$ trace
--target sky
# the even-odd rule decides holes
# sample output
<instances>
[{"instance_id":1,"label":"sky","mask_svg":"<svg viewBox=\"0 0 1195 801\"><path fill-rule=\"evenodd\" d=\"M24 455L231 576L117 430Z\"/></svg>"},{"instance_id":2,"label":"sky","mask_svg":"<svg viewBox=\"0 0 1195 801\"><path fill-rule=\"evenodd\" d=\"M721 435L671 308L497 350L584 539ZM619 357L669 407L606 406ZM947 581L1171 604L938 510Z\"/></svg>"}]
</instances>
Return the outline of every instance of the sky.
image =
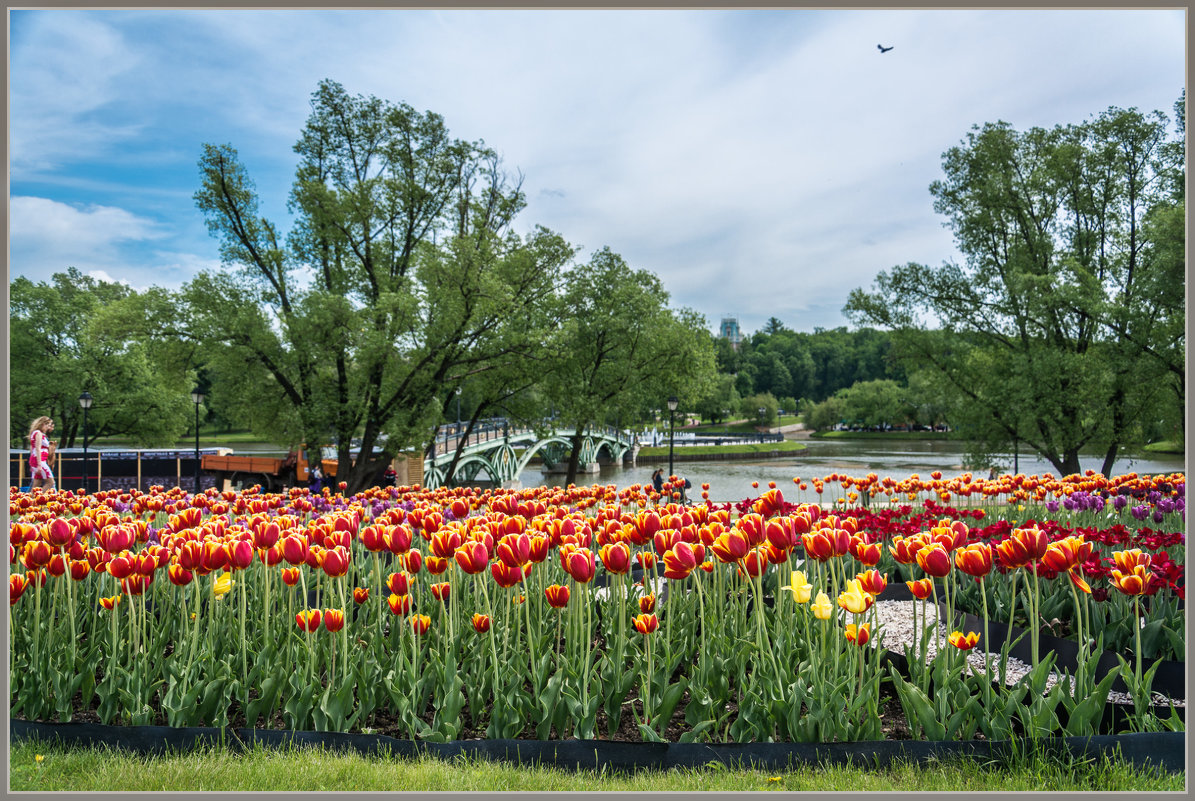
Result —
<instances>
[{"instance_id":1,"label":"sky","mask_svg":"<svg viewBox=\"0 0 1195 801\"><path fill-rule=\"evenodd\" d=\"M673 306L694 308L716 330L723 316L734 316L748 335L773 316L795 331L850 325L841 310L851 289L871 287L877 273L911 261L932 266L962 259L928 189L942 174L942 155L977 125L1004 120L1018 130L1082 122L1113 106L1172 114L1185 83L1186 10L600 10L147 10L9 10L9 273L42 283L71 266L101 279L177 290L203 270L221 270L219 246L194 203L203 144L231 144L257 186L261 212L285 232L294 224L286 205L297 162L293 147L310 112L310 98L321 79L335 80L353 95L373 96L440 114L454 138L485 141L522 180L528 202L514 226L522 234L544 225L578 247L577 265L604 246L661 278Z\"/></svg>"}]
</instances>

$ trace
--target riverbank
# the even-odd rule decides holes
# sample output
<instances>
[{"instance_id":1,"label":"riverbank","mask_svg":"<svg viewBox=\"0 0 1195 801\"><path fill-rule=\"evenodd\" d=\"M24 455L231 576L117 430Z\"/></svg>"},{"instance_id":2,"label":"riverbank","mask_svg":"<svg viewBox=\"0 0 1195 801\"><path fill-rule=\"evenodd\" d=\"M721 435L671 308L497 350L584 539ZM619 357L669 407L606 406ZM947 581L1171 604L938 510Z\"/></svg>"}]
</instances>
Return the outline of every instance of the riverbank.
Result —
<instances>
[{"instance_id":1,"label":"riverbank","mask_svg":"<svg viewBox=\"0 0 1195 801\"><path fill-rule=\"evenodd\" d=\"M710 445L676 446L673 450L673 461L698 461L744 459L777 458L790 457L808 448L805 444L789 440L776 442L750 443L731 445ZM637 456L637 462L667 462L669 458L669 447L642 447Z\"/></svg>"},{"instance_id":2,"label":"riverbank","mask_svg":"<svg viewBox=\"0 0 1195 801\"><path fill-rule=\"evenodd\" d=\"M952 432L916 431L813 431L809 436L816 439L837 440L947 440L952 438Z\"/></svg>"}]
</instances>

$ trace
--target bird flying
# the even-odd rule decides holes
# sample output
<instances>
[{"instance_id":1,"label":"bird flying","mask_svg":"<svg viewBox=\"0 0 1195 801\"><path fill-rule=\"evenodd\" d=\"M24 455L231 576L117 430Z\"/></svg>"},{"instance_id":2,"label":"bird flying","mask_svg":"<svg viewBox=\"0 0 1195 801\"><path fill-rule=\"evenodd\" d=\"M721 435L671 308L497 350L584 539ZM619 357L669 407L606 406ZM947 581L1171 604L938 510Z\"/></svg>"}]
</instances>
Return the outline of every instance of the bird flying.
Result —
<instances>
[{"instance_id":1,"label":"bird flying","mask_svg":"<svg viewBox=\"0 0 1195 801\"><path fill-rule=\"evenodd\" d=\"M877 48L883 53L887 52L893 49L894 46L885 47L877 43Z\"/></svg>"}]
</instances>

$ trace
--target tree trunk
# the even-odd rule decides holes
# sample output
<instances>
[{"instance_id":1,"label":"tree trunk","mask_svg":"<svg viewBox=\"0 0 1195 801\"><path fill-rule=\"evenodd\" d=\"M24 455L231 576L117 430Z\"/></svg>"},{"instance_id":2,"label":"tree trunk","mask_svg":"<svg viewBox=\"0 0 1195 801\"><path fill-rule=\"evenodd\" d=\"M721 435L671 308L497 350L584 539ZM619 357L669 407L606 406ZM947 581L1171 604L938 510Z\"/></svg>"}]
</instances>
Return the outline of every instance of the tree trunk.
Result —
<instances>
[{"instance_id":1,"label":"tree trunk","mask_svg":"<svg viewBox=\"0 0 1195 801\"><path fill-rule=\"evenodd\" d=\"M453 482L456 468L467 444L468 437L471 435L479 418L482 407L479 406L472 417L468 422L463 432L458 432L458 442L451 462L445 474L445 484L450 486Z\"/></svg>"},{"instance_id":2,"label":"tree trunk","mask_svg":"<svg viewBox=\"0 0 1195 801\"><path fill-rule=\"evenodd\" d=\"M579 465L579 460L584 434L584 425L578 422L573 438L572 448L570 453L568 471L566 476L565 485L575 484Z\"/></svg>"}]
</instances>

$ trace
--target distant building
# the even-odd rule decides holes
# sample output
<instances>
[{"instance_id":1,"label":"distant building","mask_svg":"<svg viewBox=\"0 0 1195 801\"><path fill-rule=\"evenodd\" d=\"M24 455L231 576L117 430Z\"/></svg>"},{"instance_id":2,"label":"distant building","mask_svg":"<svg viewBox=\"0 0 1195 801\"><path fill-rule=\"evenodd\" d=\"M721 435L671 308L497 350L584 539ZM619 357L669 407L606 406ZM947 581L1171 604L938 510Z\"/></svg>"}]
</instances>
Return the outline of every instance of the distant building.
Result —
<instances>
[{"instance_id":1,"label":"distant building","mask_svg":"<svg viewBox=\"0 0 1195 801\"><path fill-rule=\"evenodd\" d=\"M728 340L733 348L737 350L742 340L742 337L737 317L729 316L723 316L721 323L719 336Z\"/></svg>"}]
</instances>

